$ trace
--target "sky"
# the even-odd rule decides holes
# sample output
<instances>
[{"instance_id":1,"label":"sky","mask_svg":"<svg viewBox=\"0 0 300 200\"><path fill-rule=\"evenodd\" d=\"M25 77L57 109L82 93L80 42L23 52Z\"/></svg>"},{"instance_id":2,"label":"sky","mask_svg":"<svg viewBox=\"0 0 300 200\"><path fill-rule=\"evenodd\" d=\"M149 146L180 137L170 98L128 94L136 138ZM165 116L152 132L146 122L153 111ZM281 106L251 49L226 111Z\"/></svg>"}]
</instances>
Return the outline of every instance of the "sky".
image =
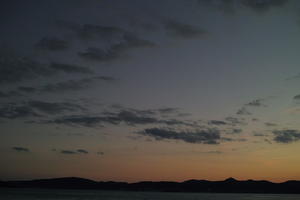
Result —
<instances>
[{"instance_id":1,"label":"sky","mask_svg":"<svg viewBox=\"0 0 300 200\"><path fill-rule=\"evenodd\" d=\"M113 0L25 0L1 0L0 8L0 180L17 180L62 177L79 177L102 181L123 181L132 182L152 180L182 181L192 179L222 180L231 177L242 180L253 179L280 182L288 180L300 180L300 92L299 88L300 78L300 2L296 0Z\"/></svg>"}]
</instances>

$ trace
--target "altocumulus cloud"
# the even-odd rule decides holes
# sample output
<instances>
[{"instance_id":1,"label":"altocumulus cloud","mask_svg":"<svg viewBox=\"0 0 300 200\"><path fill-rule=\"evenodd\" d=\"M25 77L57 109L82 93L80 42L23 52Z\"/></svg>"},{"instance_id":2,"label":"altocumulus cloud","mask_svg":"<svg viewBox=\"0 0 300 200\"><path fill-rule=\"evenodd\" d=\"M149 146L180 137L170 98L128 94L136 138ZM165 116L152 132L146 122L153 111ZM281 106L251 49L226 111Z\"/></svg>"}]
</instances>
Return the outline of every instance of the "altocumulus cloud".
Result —
<instances>
[{"instance_id":1,"label":"altocumulus cloud","mask_svg":"<svg viewBox=\"0 0 300 200\"><path fill-rule=\"evenodd\" d=\"M194 143L213 144L219 144L219 140L221 139L219 130L215 129L200 130L190 131L176 131L172 129L160 128L147 128L142 131L138 132L139 134L152 137L157 140L162 140L166 139L179 140L189 143Z\"/></svg>"}]
</instances>

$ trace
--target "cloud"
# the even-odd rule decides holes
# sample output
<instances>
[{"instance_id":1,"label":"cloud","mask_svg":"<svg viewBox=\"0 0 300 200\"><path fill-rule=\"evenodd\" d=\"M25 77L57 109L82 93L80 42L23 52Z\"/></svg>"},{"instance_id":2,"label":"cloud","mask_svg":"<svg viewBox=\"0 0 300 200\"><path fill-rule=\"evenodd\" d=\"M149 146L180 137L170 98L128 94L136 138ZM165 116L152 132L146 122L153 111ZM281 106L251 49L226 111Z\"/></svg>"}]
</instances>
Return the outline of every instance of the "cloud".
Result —
<instances>
[{"instance_id":1,"label":"cloud","mask_svg":"<svg viewBox=\"0 0 300 200\"><path fill-rule=\"evenodd\" d=\"M241 129L232 129L228 132L226 133L231 134L238 134L242 133L243 130Z\"/></svg>"},{"instance_id":2,"label":"cloud","mask_svg":"<svg viewBox=\"0 0 300 200\"><path fill-rule=\"evenodd\" d=\"M63 154L69 154L67 155L77 154L77 152L76 151L68 150L61 150L60 153Z\"/></svg>"},{"instance_id":3,"label":"cloud","mask_svg":"<svg viewBox=\"0 0 300 200\"><path fill-rule=\"evenodd\" d=\"M87 48L85 52L79 52L78 55L82 58L86 60L95 61L110 61L118 59L124 55L128 50L136 48L145 48L154 47L157 45L156 44L152 42L147 40L141 39L136 36L135 35L126 33L127 34L124 34L122 39L119 43L115 44L112 45L105 49L95 48L97 47L91 47Z\"/></svg>"},{"instance_id":4,"label":"cloud","mask_svg":"<svg viewBox=\"0 0 300 200\"><path fill-rule=\"evenodd\" d=\"M275 126L277 126L277 124L269 122L264 123L265 125L270 127Z\"/></svg>"},{"instance_id":5,"label":"cloud","mask_svg":"<svg viewBox=\"0 0 300 200\"><path fill-rule=\"evenodd\" d=\"M244 0L242 1L241 1L243 5L253 10L253 11L260 12L265 12L270 10L271 8L276 7L282 7L289 1L287 0Z\"/></svg>"},{"instance_id":6,"label":"cloud","mask_svg":"<svg viewBox=\"0 0 300 200\"><path fill-rule=\"evenodd\" d=\"M221 137L221 141L228 142L244 142L248 140L244 138L236 138L238 139L226 137Z\"/></svg>"},{"instance_id":7,"label":"cloud","mask_svg":"<svg viewBox=\"0 0 300 200\"><path fill-rule=\"evenodd\" d=\"M0 98L7 98L14 97L23 96L21 94L16 91L1 92L0 90Z\"/></svg>"},{"instance_id":8,"label":"cloud","mask_svg":"<svg viewBox=\"0 0 300 200\"><path fill-rule=\"evenodd\" d=\"M254 132L253 135L257 137L263 137L268 135L266 134L260 133Z\"/></svg>"},{"instance_id":9,"label":"cloud","mask_svg":"<svg viewBox=\"0 0 300 200\"><path fill-rule=\"evenodd\" d=\"M270 140L266 139L264 139L265 142L269 144L273 144L272 143Z\"/></svg>"},{"instance_id":10,"label":"cloud","mask_svg":"<svg viewBox=\"0 0 300 200\"><path fill-rule=\"evenodd\" d=\"M222 154L224 152L220 151L216 150L217 151L211 151L203 152L201 153L214 154Z\"/></svg>"},{"instance_id":11,"label":"cloud","mask_svg":"<svg viewBox=\"0 0 300 200\"><path fill-rule=\"evenodd\" d=\"M31 151L27 148L23 147L12 147L13 150L19 152L29 152Z\"/></svg>"},{"instance_id":12,"label":"cloud","mask_svg":"<svg viewBox=\"0 0 300 200\"><path fill-rule=\"evenodd\" d=\"M23 94L46 93L59 93L69 91L76 91L88 88L93 86L93 84L100 81L105 82L114 82L119 80L115 78L110 76L95 76L93 77L83 78L75 80L70 80L62 81L54 83L50 83L40 86L36 87L28 86L18 86L16 90L12 90L4 93L5 92L0 92L0 98L5 98L12 97L23 96Z\"/></svg>"},{"instance_id":13,"label":"cloud","mask_svg":"<svg viewBox=\"0 0 300 200\"><path fill-rule=\"evenodd\" d=\"M256 118L254 118L250 119L254 122L258 122L260 120Z\"/></svg>"},{"instance_id":14,"label":"cloud","mask_svg":"<svg viewBox=\"0 0 300 200\"><path fill-rule=\"evenodd\" d=\"M105 124L119 125L123 123L130 126L142 125L155 124L165 124L171 126L184 126L197 127L198 125L197 123L188 121L173 119L172 118L168 119L164 118L164 119L159 118L156 114L161 111L154 109L145 110L129 109L125 109L123 108L117 112L104 112L98 115L88 115L90 114L78 115L64 116L64 117L51 120L48 123L62 124L74 126L97 127L101 127Z\"/></svg>"},{"instance_id":15,"label":"cloud","mask_svg":"<svg viewBox=\"0 0 300 200\"><path fill-rule=\"evenodd\" d=\"M251 115L252 113L248 111L245 107L243 107L239 109L236 114L239 115Z\"/></svg>"},{"instance_id":16,"label":"cloud","mask_svg":"<svg viewBox=\"0 0 300 200\"><path fill-rule=\"evenodd\" d=\"M15 103L9 103L5 104L2 104L0 108L0 118L14 119L19 118L34 117L38 117L41 115L39 115L35 112L34 111L30 106L24 105L19 105Z\"/></svg>"},{"instance_id":17,"label":"cloud","mask_svg":"<svg viewBox=\"0 0 300 200\"><path fill-rule=\"evenodd\" d=\"M77 104L66 102L54 102L36 101L31 101L27 102L27 104L28 106L40 112L46 113L49 114L54 114L61 113L67 111L78 111L83 110L85 109L81 106Z\"/></svg>"},{"instance_id":18,"label":"cloud","mask_svg":"<svg viewBox=\"0 0 300 200\"><path fill-rule=\"evenodd\" d=\"M87 67L80 66L72 64L67 64L55 62L49 63L51 64L46 63L42 63L36 60L29 57L21 56L17 55L13 52L6 52L2 50L0 53L0 85L17 83L22 81L35 79L41 77L52 77L57 74L64 73L91 74L94 72Z\"/></svg>"},{"instance_id":19,"label":"cloud","mask_svg":"<svg viewBox=\"0 0 300 200\"><path fill-rule=\"evenodd\" d=\"M242 10L246 8L256 12L259 13L264 13L274 8L278 7L282 7L288 3L288 0L198 0L198 2L202 5L207 6L212 8L223 12L227 14L235 14L238 10Z\"/></svg>"},{"instance_id":20,"label":"cloud","mask_svg":"<svg viewBox=\"0 0 300 200\"><path fill-rule=\"evenodd\" d=\"M275 141L279 143L289 143L294 142L300 140L300 131L292 129L289 129L285 130L274 130L272 133L275 135L274 140Z\"/></svg>"},{"instance_id":21,"label":"cloud","mask_svg":"<svg viewBox=\"0 0 300 200\"><path fill-rule=\"evenodd\" d=\"M297 95L292 98L295 100L300 100L300 95Z\"/></svg>"},{"instance_id":22,"label":"cloud","mask_svg":"<svg viewBox=\"0 0 300 200\"><path fill-rule=\"evenodd\" d=\"M109 61L114 60L119 58L120 56L119 52L118 52L113 49L104 50L99 48L93 47L89 47L91 48L87 48L85 52L79 52L78 55L82 58L86 60L97 61Z\"/></svg>"},{"instance_id":23,"label":"cloud","mask_svg":"<svg viewBox=\"0 0 300 200\"><path fill-rule=\"evenodd\" d=\"M208 124L213 125L219 125L217 126L222 125L226 125L228 124L224 121L216 120L210 120L208 123Z\"/></svg>"},{"instance_id":24,"label":"cloud","mask_svg":"<svg viewBox=\"0 0 300 200\"><path fill-rule=\"evenodd\" d=\"M53 62L53 63L50 64L50 68L55 70L57 71L61 71L67 73L77 73L88 74L92 74L93 72L92 70L86 67L84 67L76 65L66 64Z\"/></svg>"},{"instance_id":25,"label":"cloud","mask_svg":"<svg viewBox=\"0 0 300 200\"><path fill-rule=\"evenodd\" d=\"M42 92L50 92L52 93L70 91L77 91L83 89L89 88L91 85L97 81L112 82L118 80L113 77L105 76L95 76L97 77L84 78L76 80L70 80L47 84L39 88L37 88L37 91Z\"/></svg>"},{"instance_id":26,"label":"cloud","mask_svg":"<svg viewBox=\"0 0 300 200\"><path fill-rule=\"evenodd\" d=\"M83 149L79 149L75 150L61 150L60 153L63 154L73 155L76 154L88 154L89 152L87 150Z\"/></svg>"},{"instance_id":27,"label":"cloud","mask_svg":"<svg viewBox=\"0 0 300 200\"><path fill-rule=\"evenodd\" d=\"M0 107L0 118L14 119L18 118L35 117L40 117L44 115L45 114L49 115L47 114L53 115L62 113L68 111L81 111L85 109L79 105L73 103L65 102L57 102L35 101L26 101L28 102L16 103L10 103L2 104Z\"/></svg>"},{"instance_id":28,"label":"cloud","mask_svg":"<svg viewBox=\"0 0 300 200\"><path fill-rule=\"evenodd\" d=\"M73 125L77 125L91 127L100 126L104 123L108 123L110 124L117 125L121 123L122 122L128 125L134 126L137 125L143 125L148 124L159 123L159 120L155 118L141 115L137 115L136 113L128 111L122 111L118 113L105 113L104 115L98 116L81 115L73 116L66 116L60 119L57 119L53 121L50 122L53 123L60 124Z\"/></svg>"},{"instance_id":29,"label":"cloud","mask_svg":"<svg viewBox=\"0 0 300 200\"><path fill-rule=\"evenodd\" d=\"M257 107L264 106L263 102L262 104L263 100L261 99L258 99L254 100L244 105L248 106L252 106Z\"/></svg>"},{"instance_id":30,"label":"cloud","mask_svg":"<svg viewBox=\"0 0 300 200\"><path fill-rule=\"evenodd\" d=\"M180 140L189 143L193 143L212 144L219 144L219 140L221 139L220 134L220 132L216 129L199 130L191 131L176 131L171 129L159 128L148 128L141 131L137 133L139 134L151 137L157 140L171 139L172 140Z\"/></svg>"},{"instance_id":31,"label":"cloud","mask_svg":"<svg viewBox=\"0 0 300 200\"><path fill-rule=\"evenodd\" d=\"M127 32L123 29L119 27L110 26L106 26L90 24L84 24L82 25L70 22L69 21L57 20L56 23L57 26L66 30L68 30L74 33L79 39L86 40L93 40L97 39L108 40L114 40L120 37Z\"/></svg>"},{"instance_id":32,"label":"cloud","mask_svg":"<svg viewBox=\"0 0 300 200\"><path fill-rule=\"evenodd\" d=\"M57 21L56 23L58 27L60 27L73 33L75 33L76 37L81 40L100 40L106 44L106 48L93 47L89 47L84 51L78 52L78 56L85 60L103 62L112 61L118 59L127 53L126 52L132 49L139 48L149 48L158 46L153 42L148 40L142 39L135 34L124 29L119 27L111 26L107 26L91 24L84 24L82 25L70 22L64 21Z\"/></svg>"},{"instance_id":33,"label":"cloud","mask_svg":"<svg viewBox=\"0 0 300 200\"><path fill-rule=\"evenodd\" d=\"M33 93L37 91L37 89L33 87L21 86L17 88L20 92L31 93Z\"/></svg>"},{"instance_id":34,"label":"cloud","mask_svg":"<svg viewBox=\"0 0 300 200\"><path fill-rule=\"evenodd\" d=\"M61 39L60 39L56 37L45 37L43 38L35 44L36 47L42 50L55 51L60 51L68 49L70 45L68 41Z\"/></svg>"},{"instance_id":35,"label":"cloud","mask_svg":"<svg viewBox=\"0 0 300 200\"><path fill-rule=\"evenodd\" d=\"M29 79L40 77L40 76L45 77L53 75L53 71L46 66L28 57L21 57L9 52L1 52L0 55L0 84L14 83Z\"/></svg>"},{"instance_id":36,"label":"cloud","mask_svg":"<svg viewBox=\"0 0 300 200\"><path fill-rule=\"evenodd\" d=\"M233 117L226 117L225 120L229 122L229 124L230 122L232 126L241 125L245 125L246 123L245 124L244 119Z\"/></svg>"},{"instance_id":37,"label":"cloud","mask_svg":"<svg viewBox=\"0 0 300 200\"><path fill-rule=\"evenodd\" d=\"M83 154L87 154L90 153L86 150L82 149L78 149L77 152Z\"/></svg>"},{"instance_id":38,"label":"cloud","mask_svg":"<svg viewBox=\"0 0 300 200\"><path fill-rule=\"evenodd\" d=\"M194 26L187 24L181 23L177 21L173 20L169 20L165 22L164 21L164 26L168 34L169 34L174 37L185 39L190 39L202 37L208 33L204 30Z\"/></svg>"}]
</instances>

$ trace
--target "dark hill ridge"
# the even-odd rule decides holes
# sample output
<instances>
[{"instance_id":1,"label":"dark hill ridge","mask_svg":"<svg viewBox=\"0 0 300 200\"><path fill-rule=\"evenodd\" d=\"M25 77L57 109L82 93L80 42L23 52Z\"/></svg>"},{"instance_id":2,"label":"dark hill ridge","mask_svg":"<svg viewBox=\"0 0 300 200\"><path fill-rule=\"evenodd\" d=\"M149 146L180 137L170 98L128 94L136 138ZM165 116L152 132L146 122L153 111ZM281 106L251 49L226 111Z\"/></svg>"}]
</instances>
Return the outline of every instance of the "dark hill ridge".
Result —
<instances>
[{"instance_id":1,"label":"dark hill ridge","mask_svg":"<svg viewBox=\"0 0 300 200\"><path fill-rule=\"evenodd\" d=\"M150 191L173 192L199 192L222 193L287 193L300 194L300 181L289 181L281 183L274 183L267 181L260 181L252 180L240 181L233 178L230 178L223 181L191 180L180 182L171 182L163 181L157 182L147 181L134 183L118 182L99 182L87 179L72 177L68 177L64 178L44 179L24 181L0 181L0 187L27 188L72 189L86 189L109 190L138 191Z\"/></svg>"}]
</instances>

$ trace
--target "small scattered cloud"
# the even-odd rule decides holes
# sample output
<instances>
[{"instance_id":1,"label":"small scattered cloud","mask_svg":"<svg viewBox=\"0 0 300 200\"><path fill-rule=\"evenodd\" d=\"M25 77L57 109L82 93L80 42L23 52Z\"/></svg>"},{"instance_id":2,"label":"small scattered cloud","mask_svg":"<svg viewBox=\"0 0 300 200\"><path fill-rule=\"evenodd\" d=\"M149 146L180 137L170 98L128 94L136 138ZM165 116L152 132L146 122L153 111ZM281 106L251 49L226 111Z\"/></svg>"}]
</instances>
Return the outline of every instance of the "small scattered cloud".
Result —
<instances>
[{"instance_id":1,"label":"small scattered cloud","mask_svg":"<svg viewBox=\"0 0 300 200\"><path fill-rule=\"evenodd\" d=\"M29 149L25 147L21 147L17 146L18 147L12 147L13 150L19 152L26 152L26 153L31 151Z\"/></svg>"},{"instance_id":2,"label":"small scattered cloud","mask_svg":"<svg viewBox=\"0 0 300 200\"><path fill-rule=\"evenodd\" d=\"M53 115L62 113L66 112L77 111L81 111L85 109L80 105L68 102L57 102L35 101L25 101L27 102L17 103L12 103L2 104L0 107L0 118L15 119L19 118L34 117L40 117L46 114L49 115Z\"/></svg>"},{"instance_id":3,"label":"small scattered cloud","mask_svg":"<svg viewBox=\"0 0 300 200\"><path fill-rule=\"evenodd\" d=\"M170 118L162 118L157 114L161 113L161 110L157 109L140 110L134 109L128 109L122 108L116 112L103 112L102 114L94 115L87 114L66 116L49 121L47 122L50 123L61 124L74 126L95 127L102 127L106 124L116 125L125 124L131 126L143 125L156 124L164 124L170 126L183 126L196 127L200 126L195 122Z\"/></svg>"},{"instance_id":4,"label":"small scattered cloud","mask_svg":"<svg viewBox=\"0 0 300 200\"><path fill-rule=\"evenodd\" d=\"M265 142L269 144L273 144L272 143L269 139L264 139Z\"/></svg>"},{"instance_id":5,"label":"small scattered cloud","mask_svg":"<svg viewBox=\"0 0 300 200\"><path fill-rule=\"evenodd\" d=\"M157 46L155 43L148 40L141 39L136 36L132 34L123 34L123 39L118 43L110 46L105 49L103 49L95 47L90 47L85 50L87 51L82 52L78 52L78 56L86 60L93 61L100 61L98 62L105 61L112 61L120 58L125 55L128 50L136 48L149 48Z\"/></svg>"},{"instance_id":6,"label":"small scattered cloud","mask_svg":"<svg viewBox=\"0 0 300 200\"><path fill-rule=\"evenodd\" d=\"M17 97L22 96L19 92L15 91L1 92L0 90L0 98L6 98Z\"/></svg>"},{"instance_id":7,"label":"small scattered cloud","mask_svg":"<svg viewBox=\"0 0 300 200\"><path fill-rule=\"evenodd\" d=\"M21 92L28 93L32 93L37 92L37 89L33 87L24 86L20 86L16 89L19 90Z\"/></svg>"},{"instance_id":8,"label":"small scattered cloud","mask_svg":"<svg viewBox=\"0 0 300 200\"><path fill-rule=\"evenodd\" d=\"M230 117L226 117L225 120L231 124L233 126L241 125L245 125L246 123L244 119L242 118Z\"/></svg>"},{"instance_id":9,"label":"small scattered cloud","mask_svg":"<svg viewBox=\"0 0 300 200\"><path fill-rule=\"evenodd\" d=\"M39 77L47 77L53 75L53 71L50 69L45 65L29 57L19 56L14 53L10 52L2 52L4 51L0 52L0 84L7 84L16 83L22 81Z\"/></svg>"},{"instance_id":10,"label":"small scattered cloud","mask_svg":"<svg viewBox=\"0 0 300 200\"><path fill-rule=\"evenodd\" d=\"M30 107L26 105L21 105L14 103L9 103L5 104L2 104L0 108L0 118L13 119L22 118L33 117L37 117L41 116L39 115Z\"/></svg>"},{"instance_id":11,"label":"small scattered cloud","mask_svg":"<svg viewBox=\"0 0 300 200\"><path fill-rule=\"evenodd\" d=\"M269 11L272 8L278 7L282 7L289 1L287 0L245 0L241 1L243 5L253 10L254 11L261 13Z\"/></svg>"},{"instance_id":12,"label":"small scattered cloud","mask_svg":"<svg viewBox=\"0 0 300 200\"><path fill-rule=\"evenodd\" d=\"M257 132L253 132L253 136L259 137L263 137L268 135L263 133Z\"/></svg>"},{"instance_id":13,"label":"small scattered cloud","mask_svg":"<svg viewBox=\"0 0 300 200\"><path fill-rule=\"evenodd\" d=\"M287 143L285 144L293 142L300 140L300 131L292 129L287 129L285 130L274 130L272 133L275 135L274 140L275 142L280 143Z\"/></svg>"},{"instance_id":14,"label":"small scattered cloud","mask_svg":"<svg viewBox=\"0 0 300 200\"><path fill-rule=\"evenodd\" d=\"M265 126L272 127L277 126L277 124L269 122L267 122L263 124L267 125Z\"/></svg>"},{"instance_id":15,"label":"small scattered cloud","mask_svg":"<svg viewBox=\"0 0 300 200\"><path fill-rule=\"evenodd\" d=\"M71 64L60 63L58 62L44 63L30 57L20 56L13 52L5 52L4 50L0 52L0 85L20 83L19 82L35 79L42 77L49 78L47 77L52 77L55 75L63 73L68 74L72 73L81 74L91 74L94 72L87 67Z\"/></svg>"},{"instance_id":16,"label":"small scattered cloud","mask_svg":"<svg viewBox=\"0 0 300 200\"><path fill-rule=\"evenodd\" d=\"M201 4L199 5L207 6L220 11L227 14L235 14L239 11L243 10L244 9L249 9L257 13L265 13L273 8L280 8L284 6L288 3L288 0L216 0L218 1L210 0L199 0L197 1Z\"/></svg>"},{"instance_id":17,"label":"small scattered cloud","mask_svg":"<svg viewBox=\"0 0 300 200\"><path fill-rule=\"evenodd\" d=\"M87 150L83 149L78 149L77 152L83 154L88 154L89 152Z\"/></svg>"},{"instance_id":18,"label":"small scattered cloud","mask_svg":"<svg viewBox=\"0 0 300 200\"><path fill-rule=\"evenodd\" d=\"M219 144L219 140L221 139L219 130L215 129L200 130L190 131L176 131L172 129L160 128L148 128L141 131L137 133L139 134L151 137L157 140L163 140L167 139L176 140L180 140L189 143L193 143L212 144Z\"/></svg>"},{"instance_id":19,"label":"small scattered cloud","mask_svg":"<svg viewBox=\"0 0 300 200\"><path fill-rule=\"evenodd\" d=\"M292 98L295 100L300 100L300 95L297 95Z\"/></svg>"},{"instance_id":20,"label":"small scattered cloud","mask_svg":"<svg viewBox=\"0 0 300 200\"><path fill-rule=\"evenodd\" d=\"M258 107L265 106L263 103L263 99L258 99L254 100L246 104L245 105L245 106L249 106Z\"/></svg>"},{"instance_id":21,"label":"small scattered cloud","mask_svg":"<svg viewBox=\"0 0 300 200\"><path fill-rule=\"evenodd\" d=\"M229 134L239 134L243 132L243 130L241 129L236 128L232 129L226 132Z\"/></svg>"},{"instance_id":22,"label":"small scattered cloud","mask_svg":"<svg viewBox=\"0 0 300 200\"><path fill-rule=\"evenodd\" d=\"M70 155L77 154L77 152L76 151L68 150L61 150L60 152L61 154L65 154Z\"/></svg>"},{"instance_id":23,"label":"small scattered cloud","mask_svg":"<svg viewBox=\"0 0 300 200\"><path fill-rule=\"evenodd\" d=\"M35 89L37 90L35 91L42 92L57 93L69 91L76 91L84 89L91 87L94 83L98 81L109 82L113 82L117 80L113 77L105 76L97 76L95 77L85 78L74 80L68 80L55 83L50 83L45 85Z\"/></svg>"},{"instance_id":24,"label":"small scattered cloud","mask_svg":"<svg viewBox=\"0 0 300 200\"><path fill-rule=\"evenodd\" d=\"M34 45L38 48L38 49L52 51L61 51L65 50L69 48L70 44L68 41L55 37L45 37L43 38Z\"/></svg>"},{"instance_id":25,"label":"small scattered cloud","mask_svg":"<svg viewBox=\"0 0 300 200\"><path fill-rule=\"evenodd\" d=\"M224 152L220 151L216 150L217 151L209 151L203 152L201 153L210 154L222 154Z\"/></svg>"},{"instance_id":26,"label":"small scattered cloud","mask_svg":"<svg viewBox=\"0 0 300 200\"><path fill-rule=\"evenodd\" d=\"M244 107L243 107L239 109L236 114L239 115L249 115L253 114Z\"/></svg>"},{"instance_id":27,"label":"small scattered cloud","mask_svg":"<svg viewBox=\"0 0 300 200\"><path fill-rule=\"evenodd\" d=\"M207 123L210 125L217 125L218 126L223 125L227 125L227 122L219 120L211 120Z\"/></svg>"},{"instance_id":28,"label":"small scattered cloud","mask_svg":"<svg viewBox=\"0 0 300 200\"><path fill-rule=\"evenodd\" d=\"M56 23L57 27L61 28L65 30L73 32L79 39L84 40L98 40L96 39L105 40L115 40L121 37L122 37L123 34L127 32L127 31L122 28L114 26L107 26L91 24L79 24L68 21L61 20L57 20Z\"/></svg>"},{"instance_id":29,"label":"small scattered cloud","mask_svg":"<svg viewBox=\"0 0 300 200\"><path fill-rule=\"evenodd\" d=\"M207 31L206 31L195 26L189 25L191 24L186 24L173 20L168 20L164 22L164 26L168 34L174 37L179 38L186 39L190 39L202 37L207 34Z\"/></svg>"},{"instance_id":30,"label":"small scattered cloud","mask_svg":"<svg viewBox=\"0 0 300 200\"><path fill-rule=\"evenodd\" d=\"M88 74L92 74L93 72L92 70L86 67L84 67L76 65L66 64L54 62L53 61L50 65L50 69L51 68L57 71L61 71L67 73L77 73Z\"/></svg>"},{"instance_id":31,"label":"small scattered cloud","mask_svg":"<svg viewBox=\"0 0 300 200\"><path fill-rule=\"evenodd\" d=\"M63 154L71 155L78 154L89 154L89 152L87 150L83 149L79 149L75 150L61 150L60 153Z\"/></svg>"}]
</instances>

